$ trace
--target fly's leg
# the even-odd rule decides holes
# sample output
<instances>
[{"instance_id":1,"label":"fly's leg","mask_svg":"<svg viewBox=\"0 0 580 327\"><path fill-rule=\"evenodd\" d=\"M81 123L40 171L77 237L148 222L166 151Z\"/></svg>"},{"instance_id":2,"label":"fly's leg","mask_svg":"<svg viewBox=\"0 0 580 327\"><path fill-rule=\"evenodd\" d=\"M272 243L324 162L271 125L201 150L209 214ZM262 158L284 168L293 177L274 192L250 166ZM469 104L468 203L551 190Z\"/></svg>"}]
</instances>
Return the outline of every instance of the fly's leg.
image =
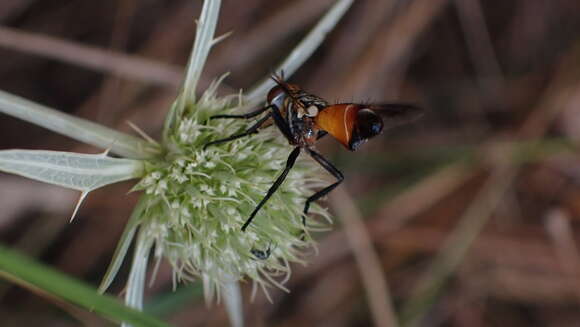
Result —
<instances>
[{"instance_id":1,"label":"fly's leg","mask_svg":"<svg viewBox=\"0 0 580 327\"><path fill-rule=\"evenodd\" d=\"M294 142L294 137L293 137L288 124L281 114L279 109L274 104L249 113L240 115L219 115L213 116L209 119L225 118L238 119L244 119L254 117L269 109L273 110L249 128L245 132L222 139L210 142L204 145L204 151L208 146L224 143L259 132L260 127L269 119L273 118L275 124L292 145Z\"/></svg>"},{"instance_id":2,"label":"fly's leg","mask_svg":"<svg viewBox=\"0 0 580 327\"><path fill-rule=\"evenodd\" d=\"M277 106L271 105L243 115L219 115L211 117L210 119L224 118L241 119L250 118L258 115L266 110L271 109L271 112L256 123L243 133L237 134L223 139L210 142L205 145L204 150L209 146L227 142L252 134L257 133L259 129L268 119L273 118L275 124L278 128L291 144L294 144L294 137L287 121L285 120ZM257 206L243 225L241 230L245 231L261 208L277 190L283 182L294 165L300 153L300 147L296 147L290 154L287 160L286 166L282 173L275 181L268 191L263 199L259 202Z\"/></svg>"},{"instance_id":3,"label":"fly's leg","mask_svg":"<svg viewBox=\"0 0 580 327\"><path fill-rule=\"evenodd\" d=\"M290 128L288 121L284 119L278 107L276 106L272 106L271 110L272 108L271 114L275 124L278 128L291 144L295 144L294 136Z\"/></svg>"},{"instance_id":4,"label":"fly's leg","mask_svg":"<svg viewBox=\"0 0 580 327\"><path fill-rule=\"evenodd\" d=\"M265 107L245 114L233 115L215 115L210 117L210 121L212 119L247 119L255 117L264 112L272 107L272 105L270 105Z\"/></svg>"},{"instance_id":5,"label":"fly's leg","mask_svg":"<svg viewBox=\"0 0 580 327\"><path fill-rule=\"evenodd\" d=\"M282 173L276 180L267 192L265 196L259 203L246 221L240 230L245 231L252 221L257 213L261 208L269 199L276 191L283 182L294 165L297 159L300 152L300 147L296 147L290 154L287 160L286 166Z\"/></svg>"},{"instance_id":6,"label":"fly's leg","mask_svg":"<svg viewBox=\"0 0 580 327\"><path fill-rule=\"evenodd\" d=\"M257 133L258 132L260 127L271 117L271 114L268 114L253 125L244 132L239 134L233 135L226 138L210 142L204 145L204 151L209 146L228 142L242 137Z\"/></svg>"},{"instance_id":7,"label":"fly's leg","mask_svg":"<svg viewBox=\"0 0 580 327\"><path fill-rule=\"evenodd\" d=\"M302 222L305 227L306 224L306 217L308 213L311 202L317 201L317 200L331 192L335 188L344 180L344 175L325 158L320 154L306 147L306 150L310 156L326 170L338 180L336 182L328 186L317 192L308 198L305 205L303 213Z\"/></svg>"},{"instance_id":8,"label":"fly's leg","mask_svg":"<svg viewBox=\"0 0 580 327\"><path fill-rule=\"evenodd\" d=\"M316 139L317 140L319 140L324 137L328 134L328 132L320 130L317 134Z\"/></svg>"}]
</instances>

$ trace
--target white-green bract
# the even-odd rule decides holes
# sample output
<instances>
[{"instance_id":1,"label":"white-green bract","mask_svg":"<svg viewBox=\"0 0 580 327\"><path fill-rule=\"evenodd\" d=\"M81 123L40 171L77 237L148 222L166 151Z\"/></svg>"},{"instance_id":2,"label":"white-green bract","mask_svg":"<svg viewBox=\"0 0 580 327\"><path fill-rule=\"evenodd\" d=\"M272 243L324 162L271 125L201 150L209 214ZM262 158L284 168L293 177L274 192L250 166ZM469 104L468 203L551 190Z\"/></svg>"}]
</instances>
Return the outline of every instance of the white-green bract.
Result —
<instances>
[{"instance_id":1,"label":"white-green bract","mask_svg":"<svg viewBox=\"0 0 580 327\"><path fill-rule=\"evenodd\" d=\"M302 226L302 212L306 197L312 195L314 189L329 182L322 182L325 175L310 159L300 160L281 187L260 211L246 231L242 232L240 228L281 171L291 150L286 141L275 129L204 149L206 143L243 131L249 124L243 120L219 119L209 120L210 115L238 113L263 104L267 92L275 83L268 77L246 94L216 97L216 91L221 79L214 83L197 98L196 86L211 47L222 39L214 37L221 0L206 0L197 23L196 39L186 72L182 90L168 114L164 125L162 141L155 141L148 137L140 139L79 118L73 117L7 93L0 91L0 111L107 150L125 158L121 159L109 157L105 153L92 155L50 151L32 151L20 150L0 151L0 170L81 191L81 201L91 190L122 180L141 178L133 189L143 193L127 225L100 289L105 292L122 264L133 239L136 243L125 295L126 304L142 309L145 278L151 255L158 264L163 258L173 266L175 281L202 280L207 301L216 296L224 298L232 324L240 327L243 323L238 282L245 280L263 288L273 285L285 290L283 283L290 277L290 262L303 262L303 252L314 244L308 232L323 229L331 222L328 214L318 205L312 205L306 226ZM277 69L289 76L310 56L350 6L353 0L339 0ZM252 253L252 249L271 252L268 258L259 258Z\"/></svg>"}]
</instances>

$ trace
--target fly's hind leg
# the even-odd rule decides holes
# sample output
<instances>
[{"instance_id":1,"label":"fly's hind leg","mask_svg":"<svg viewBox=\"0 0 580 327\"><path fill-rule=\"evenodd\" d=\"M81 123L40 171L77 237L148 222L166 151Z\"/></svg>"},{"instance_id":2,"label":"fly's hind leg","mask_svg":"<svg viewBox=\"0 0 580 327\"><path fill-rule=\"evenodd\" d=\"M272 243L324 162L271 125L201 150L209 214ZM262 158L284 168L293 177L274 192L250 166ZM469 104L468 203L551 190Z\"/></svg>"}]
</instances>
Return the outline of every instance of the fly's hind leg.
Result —
<instances>
[{"instance_id":1,"label":"fly's hind leg","mask_svg":"<svg viewBox=\"0 0 580 327\"><path fill-rule=\"evenodd\" d=\"M334 189L344 180L344 175L325 158L320 154L312 150L313 149L306 148L306 150L311 157L326 170L338 180L336 182L328 186L317 192L308 198L305 205L303 212L302 222L305 227L306 223L306 217L308 213L310 206L311 202L317 201L317 200L331 192Z\"/></svg>"}]
</instances>

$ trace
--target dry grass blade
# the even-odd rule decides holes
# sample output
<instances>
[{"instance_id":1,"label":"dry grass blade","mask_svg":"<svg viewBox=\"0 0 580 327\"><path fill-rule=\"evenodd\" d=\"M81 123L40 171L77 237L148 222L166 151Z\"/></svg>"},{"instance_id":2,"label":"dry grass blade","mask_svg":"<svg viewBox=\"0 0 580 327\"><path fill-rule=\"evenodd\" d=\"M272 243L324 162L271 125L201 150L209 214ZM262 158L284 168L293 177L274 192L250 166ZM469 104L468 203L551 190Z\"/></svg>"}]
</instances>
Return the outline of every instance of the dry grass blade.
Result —
<instances>
[{"instance_id":1,"label":"dry grass blade","mask_svg":"<svg viewBox=\"0 0 580 327\"><path fill-rule=\"evenodd\" d=\"M372 232L375 239L387 233L391 233L400 229L414 217L423 212L443 198L447 196L478 174L469 167L463 163L456 163L439 170L403 192L390 201L377 212L369 223L369 228Z\"/></svg>"},{"instance_id":2,"label":"dry grass blade","mask_svg":"<svg viewBox=\"0 0 580 327\"><path fill-rule=\"evenodd\" d=\"M477 197L473 201L455 229L425 274L421 277L410 298L404 306L402 315L405 326L415 326L419 324L435 299L439 294L445 282L460 264L474 241L493 212L517 174L517 169L510 164L512 148L508 146L503 148L500 146L488 153L489 162L496 166ZM535 139L542 136L568 101L573 100L573 90L580 86L580 81L573 70L568 69L568 61L578 57L580 47L569 54L541 100L538 107L522 125L519 131L519 137ZM573 87L569 86L571 81L575 82Z\"/></svg>"},{"instance_id":3,"label":"dry grass blade","mask_svg":"<svg viewBox=\"0 0 580 327\"><path fill-rule=\"evenodd\" d=\"M68 63L97 70L103 72L111 73L128 78L175 87L179 85L182 77L182 68L131 55L122 54L111 51L57 39L53 37L30 33L6 27L0 27L0 46L11 49L42 56Z\"/></svg>"},{"instance_id":4,"label":"dry grass blade","mask_svg":"<svg viewBox=\"0 0 580 327\"><path fill-rule=\"evenodd\" d=\"M570 220L570 215L563 210L555 208L550 211L546 218L546 229L554 245L558 259L565 273L571 277L570 289L574 291L579 301L580 301L580 255L575 241Z\"/></svg>"},{"instance_id":5,"label":"dry grass blade","mask_svg":"<svg viewBox=\"0 0 580 327\"><path fill-rule=\"evenodd\" d=\"M339 188L331 195L331 203L335 211L344 225L344 230L351 248L353 250L358 267L366 292L374 320L375 326L388 327L398 326L384 272L379 259L374 249L368 233L364 224L360 213L352 199L343 188Z\"/></svg>"},{"instance_id":6,"label":"dry grass blade","mask_svg":"<svg viewBox=\"0 0 580 327\"><path fill-rule=\"evenodd\" d=\"M410 298L403 307L402 318L404 326L416 326L420 325L426 310L438 295L447 279L457 268L464 258L469 249L487 221L498 205L516 175L517 171L514 167L508 165L497 167L492 173L488 180L460 220L459 224L446 241L430 268L425 271L413 291Z\"/></svg>"},{"instance_id":7,"label":"dry grass blade","mask_svg":"<svg viewBox=\"0 0 580 327\"><path fill-rule=\"evenodd\" d=\"M340 83L340 93L346 93L356 96L369 95L364 91L371 84L383 79L392 69L398 69L401 62L405 60L416 41L445 6L449 0L417 0L411 2L404 12L394 18L392 23L385 30L378 33L386 35L375 39L375 41L360 59L358 64L354 65L353 71L343 74L348 78Z\"/></svg>"},{"instance_id":8,"label":"dry grass blade","mask_svg":"<svg viewBox=\"0 0 580 327\"><path fill-rule=\"evenodd\" d=\"M294 1L287 7L281 9L264 20L260 22L248 32L242 34L235 31L233 36L227 43L226 48L218 52L209 64L210 68L208 70L214 75L218 75L222 73L223 67L227 66L240 67L245 67L253 62L262 55L265 54L282 41L293 33L305 27L309 22L313 21L323 13L333 1L326 0L318 1L303 0L301 1ZM281 22L288 22L283 29L278 28ZM268 39L268 43L263 41Z\"/></svg>"},{"instance_id":9,"label":"dry grass blade","mask_svg":"<svg viewBox=\"0 0 580 327\"><path fill-rule=\"evenodd\" d=\"M498 105L500 91L504 85L503 75L493 48L482 10L481 5L479 0L455 0L454 3L458 10L459 17L464 31L466 41L469 48L472 60L478 73L477 77L481 86L490 97L494 105Z\"/></svg>"}]
</instances>

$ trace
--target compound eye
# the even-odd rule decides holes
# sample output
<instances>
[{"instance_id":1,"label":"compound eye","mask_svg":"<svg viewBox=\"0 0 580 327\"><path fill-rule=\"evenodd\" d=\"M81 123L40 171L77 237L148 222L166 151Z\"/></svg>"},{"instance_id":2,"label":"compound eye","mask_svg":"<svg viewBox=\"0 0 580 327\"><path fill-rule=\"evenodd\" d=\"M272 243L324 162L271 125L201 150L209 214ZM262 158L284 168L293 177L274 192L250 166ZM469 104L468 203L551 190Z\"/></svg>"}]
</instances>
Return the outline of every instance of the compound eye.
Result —
<instances>
[{"instance_id":1,"label":"compound eye","mask_svg":"<svg viewBox=\"0 0 580 327\"><path fill-rule=\"evenodd\" d=\"M379 134L382 132L384 126L382 118L370 109L365 108L358 111L357 116L356 128L358 132L358 136L361 138L366 139L370 138Z\"/></svg>"},{"instance_id":2,"label":"compound eye","mask_svg":"<svg viewBox=\"0 0 580 327\"><path fill-rule=\"evenodd\" d=\"M275 86L271 89L270 90L267 96L267 100L268 104L272 104L276 105L280 108L279 104L281 104L286 95L284 88L278 85L276 86Z\"/></svg>"}]
</instances>

